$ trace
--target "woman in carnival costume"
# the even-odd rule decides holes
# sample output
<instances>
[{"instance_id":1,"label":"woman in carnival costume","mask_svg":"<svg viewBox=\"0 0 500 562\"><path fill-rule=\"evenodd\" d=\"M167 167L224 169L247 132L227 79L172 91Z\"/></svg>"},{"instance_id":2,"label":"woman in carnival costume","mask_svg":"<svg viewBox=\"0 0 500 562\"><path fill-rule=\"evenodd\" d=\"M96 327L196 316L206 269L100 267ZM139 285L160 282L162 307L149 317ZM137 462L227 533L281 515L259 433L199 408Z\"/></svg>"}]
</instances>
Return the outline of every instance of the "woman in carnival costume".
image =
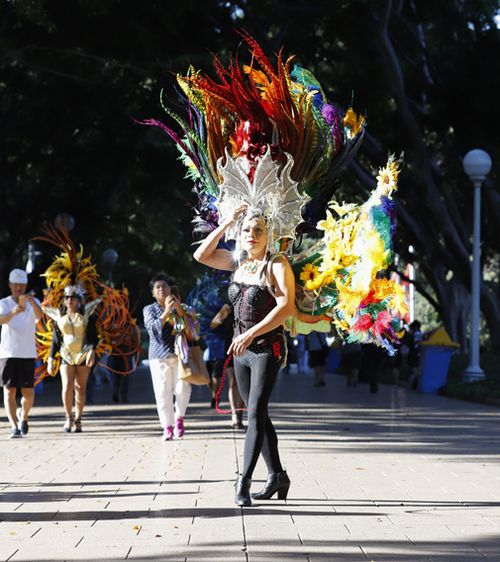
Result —
<instances>
[{"instance_id":1,"label":"woman in carnival costume","mask_svg":"<svg viewBox=\"0 0 500 562\"><path fill-rule=\"evenodd\" d=\"M84 257L82 248L78 250L65 229L48 226L44 228L44 235L36 238L53 244L61 249L61 253L55 257L52 264L43 275L46 279L47 287L42 307L47 319L41 323L37 332L37 351L42 363L35 372L36 385L47 376L55 376L60 370L62 382L62 399L66 418L63 428L65 433L82 431L82 416L85 404L87 382L91 369L102 356L119 354L137 357L140 351L140 343L135 336L135 321L130 314L127 289L115 289L100 282L96 269L89 257ZM127 348L126 352L120 351L118 343ZM73 401L75 406L75 415L73 415ZM127 370L120 375L129 375Z\"/></svg>"},{"instance_id":2,"label":"woman in carnival costume","mask_svg":"<svg viewBox=\"0 0 500 562\"><path fill-rule=\"evenodd\" d=\"M82 288L77 285L67 285L64 289L64 305L66 310L62 313L60 308L42 307L45 314L54 321L51 347L47 367L48 375L55 375L55 362L56 353L60 354L61 359L60 370L62 382L62 400L66 416L66 420L62 430L68 434L74 426L75 432L82 432L82 416L85 403L87 381L91 370L95 363L95 350L99 344L93 314L101 299L84 304L84 297ZM73 401L75 405L75 415L73 418Z\"/></svg>"},{"instance_id":3,"label":"woman in carnival costume","mask_svg":"<svg viewBox=\"0 0 500 562\"><path fill-rule=\"evenodd\" d=\"M235 502L241 506L251 506L250 487L253 470L261 452L269 473L265 489L251 496L258 499L286 498L291 481L281 465L275 431L268 414L268 403L277 373L285 358L286 347L283 324L293 333L328 332L333 326L349 341L373 341L391 351L398 338L405 310L403 294L392 281L380 282L375 278L378 271L386 268L392 257L391 235L394 224L394 205L390 197L397 184L398 166L393 157L379 175L378 187L362 206L328 204L340 217L336 221L329 210L316 228L324 231L324 237L300 256L292 253L297 226L310 216L310 210L330 197L332 180L352 158L363 136L365 120L350 108L345 112L328 102L321 86L310 72L292 64L292 57L284 61L281 50L274 66L253 38L245 32L240 32L251 52L251 64L242 65L234 59L226 69L216 57L215 64L218 82L191 68L186 76L177 76L189 117L183 119L164 106L165 111L183 128L182 137L159 121L151 119L141 123L162 128L176 141L199 195L196 224L205 220L213 229L193 255L197 260L211 267L234 272L228 295L234 306L235 336L229 351L234 355L238 385L248 408L248 430L245 441L243 470L236 483ZM234 254L219 246L223 238L237 240Z\"/></svg>"}]
</instances>

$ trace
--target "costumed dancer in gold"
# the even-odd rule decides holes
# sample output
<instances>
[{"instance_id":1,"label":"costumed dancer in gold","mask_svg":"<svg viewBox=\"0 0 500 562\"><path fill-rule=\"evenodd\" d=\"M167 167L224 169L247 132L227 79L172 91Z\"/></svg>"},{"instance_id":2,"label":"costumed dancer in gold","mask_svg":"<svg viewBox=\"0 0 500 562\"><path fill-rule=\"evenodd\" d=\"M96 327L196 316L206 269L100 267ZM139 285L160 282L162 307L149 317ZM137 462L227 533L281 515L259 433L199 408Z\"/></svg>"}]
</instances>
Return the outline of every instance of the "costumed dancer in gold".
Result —
<instances>
[{"instance_id":1,"label":"costumed dancer in gold","mask_svg":"<svg viewBox=\"0 0 500 562\"><path fill-rule=\"evenodd\" d=\"M87 381L92 367L95 365L96 356L95 351L98 345L98 338L93 314L101 299L97 299L84 305L83 292L80 286L69 285L64 288L64 305L66 309L64 314L59 308L42 306L44 313L54 321L51 349L47 367L48 375L55 375L55 367L54 360L58 351L61 358L60 368L62 383L62 400L66 416L63 430L69 434L74 426L75 432L82 432L82 416L85 403ZM75 404L75 415L73 418L73 400Z\"/></svg>"},{"instance_id":2,"label":"costumed dancer in gold","mask_svg":"<svg viewBox=\"0 0 500 562\"><path fill-rule=\"evenodd\" d=\"M48 376L55 376L60 370L62 381L62 397L66 418L63 430L69 433L73 428L77 433L82 431L82 415L85 403L86 387L91 369L104 355L129 359L134 356L138 357L140 350L140 341L136 334L136 323L129 310L127 289L116 289L100 282L96 269L89 256L84 257L83 247L78 250L65 229L46 226L38 239L51 243L61 249L61 253L55 257L52 264L43 275L46 279L47 287L42 305L46 318L39 323L37 334L37 351L42 363L35 373L35 385ZM113 373L126 377L134 368L122 372L114 368ZM75 418L71 411L75 400Z\"/></svg>"}]
</instances>

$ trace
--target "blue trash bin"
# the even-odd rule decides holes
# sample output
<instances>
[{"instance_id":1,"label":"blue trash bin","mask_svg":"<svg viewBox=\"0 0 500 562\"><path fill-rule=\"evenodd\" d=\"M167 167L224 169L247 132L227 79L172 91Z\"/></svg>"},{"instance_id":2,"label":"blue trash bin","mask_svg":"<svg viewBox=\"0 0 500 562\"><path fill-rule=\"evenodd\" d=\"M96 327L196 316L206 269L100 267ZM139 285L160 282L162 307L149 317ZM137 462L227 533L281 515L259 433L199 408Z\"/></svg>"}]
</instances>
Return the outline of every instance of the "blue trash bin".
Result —
<instances>
[{"instance_id":1,"label":"blue trash bin","mask_svg":"<svg viewBox=\"0 0 500 562\"><path fill-rule=\"evenodd\" d=\"M421 366L418 386L418 390L423 393L430 394L437 394L440 389L446 385L447 378L450 362L454 349L449 347L428 345L421 347Z\"/></svg>"},{"instance_id":2,"label":"blue trash bin","mask_svg":"<svg viewBox=\"0 0 500 562\"><path fill-rule=\"evenodd\" d=\"M334 349L330 349L328 353L327 361L326 366L326 371L330 373L336 373L336 371L340 365L341 359L341 355L339 350Z\"/></svg>"}]
</instances>

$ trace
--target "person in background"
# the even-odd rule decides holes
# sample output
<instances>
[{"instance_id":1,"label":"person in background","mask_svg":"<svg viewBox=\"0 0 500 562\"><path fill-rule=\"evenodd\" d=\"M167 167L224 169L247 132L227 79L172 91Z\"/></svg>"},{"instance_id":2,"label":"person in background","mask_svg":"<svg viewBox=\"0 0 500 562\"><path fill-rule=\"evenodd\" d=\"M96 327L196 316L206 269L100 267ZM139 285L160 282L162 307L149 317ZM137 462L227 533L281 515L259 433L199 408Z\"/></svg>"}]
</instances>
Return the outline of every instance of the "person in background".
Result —
<instances>
[{"instance_id":1,"label":"person in background","mask_svg":"<svg viewBox=\"0 0 500 562\"><path fill-rule=\"evenodd\" d=\"M356 387L358 382L359 372L361 365L363 356L361 344L359 343L346 343L342 348L342 360L343 366L346 370L347 374L347 386L352 387Z\"/></svg>"},{"instance_id":2,"label":"person in background","mask_svg":"<svg viewBox=\"0 0 500 562\"><path fill-rule=\"evenodd\" d=\"M4 394L4 405L11 427L10 438L18 438L27 435L29 430L28 417L34 402L34 365L37 354L36 347L35 329L36 323L43 315L40 303L32 294L26 294L28 279L27 273L20 269L13 269L9 275L9 287L12 295L0 300L0 320L1 330L0 353L0 369ZM16 412L17 407L16 396L18 389L22 394L20 410Z\"/></svg>"},{"instance_id":3,"label":"person in background","mask_svg":"<svg viewBox=\"0 0 500 562\"><path fill-rule=\"evenodd\" d=\"M122 333L118 340L114 342L112 353L108 356L107 367L111 372L113 384L112 402L129 403L129 377L135 370L137 366L137 359L136 355L130 348L131 343L134 349L140 344L140 330L135 324L131 329L130 334Z\"/></svg>"},{"instance_id":4,"label":"person in background","mask_svg":"<svg viewBox=\"0 0 500 562\"><path fill-rule=\"evenodd\" d=\"M415 388L420 372L420 345L423 338L423 333L421 330L421 324L418 320L414 320L409 326L409 330L404 338L403 343L408 347L407 360L407 364L410 371L407 385L409 389Z\"/></svg>"},{"instance_id":5,"label":"person in background","mask_svg":"<svg viewBox=\"0 0 500 562\"><path fill-rule=\"evenodd\" d=\"M308 362L308 354L306 346L306 336L302 334L298 334L296 338L297 344L296 352L297 354L297 365L299 374L306 374L307 370Z\"/></svg>"},{"instance_id":6,"label":"person in background","mask_svg":"<svg viewBox=\"0 0 500 562\"><path fill-rule=\"evenodd\" d=\"M143 308L144 324L149 336L149 348L148 353L151 375L159 419L163 429L162 439L169 442L174 436L180 438L185 434L184 419L191 395L191 386L188 382L178 379L178 359L175 348L175 336L173 328L176 316L182 316L184 313L179 296L174 293L170 279L165 274L157 274L150 280L150 288L155 302ZM174 395L175 397L175 413L174 410Z\"/></svg>"},{"instance_id":7,"label":"person in background","mask_svg":"<svg viewBox=\"0 0 500 562\"><path fill-rule=\"evenodd\" d=\"M306 336L306 345L309 355L308 364L310 368L313 368L315 375L314 387L326 386L325 377L325 368L328 355L328 347L325 334L320 332L313 332Z\"/></svg>"},{"instance_id":8,"label":"person in background","mask_svg":"<svg viewBox=\"0 0 500 562\"><path fill-rule=\"evenodd\" d=\"M234 371L234 361L232 355L226 365L226 375L228 379L228 395L232 416L232 427L235 429L245 429L242 419L244 404L239 391ZM233 322L234 320L231 306L226 302L211 321L210 328L213 330L221 328L224 335L224 358L222 361L222 369L227 359L227 352L231 344L233 337Z\"/></svg>"},{"instance_id":9,"label":"person in background","mask_svg":"<svg viewBox=\"0 0 500 562\"><path fill-rule=\"evenodd\" d=\"M224 305L217 313L210 323L209 328L204 334L204 342L206 346L203 356L210 378L209 387L211 394L211 399L210 408L216 408L216 396L221 384L222 380L226 355L226 330L223 323L230 314L230 306Z\"/></svg>"},{"instance_id":10,"label":"person in background","mask_svg":"<svg viewBox=\"0 0 500 562\"><path fill-rule=\"evenodd\" d=\"M386 357L386 351L375 344L371 343L361 344L362 350L362 358L360 370L360 378L369 382L369 389L370 393L374 394L378 392L378 382L380 369Z\"/></svg>"}]
</instances>

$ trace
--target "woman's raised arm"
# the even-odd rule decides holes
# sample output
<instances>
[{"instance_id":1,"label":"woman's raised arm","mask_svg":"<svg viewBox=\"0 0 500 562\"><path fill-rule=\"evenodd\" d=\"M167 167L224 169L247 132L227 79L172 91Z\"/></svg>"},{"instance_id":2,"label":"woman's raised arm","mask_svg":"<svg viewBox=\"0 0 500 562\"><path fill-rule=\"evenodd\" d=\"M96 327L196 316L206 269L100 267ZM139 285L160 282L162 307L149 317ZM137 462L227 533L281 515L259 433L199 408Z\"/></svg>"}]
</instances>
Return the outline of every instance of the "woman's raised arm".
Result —
<instances>
[{"instance_id":1,"label":"woman's raised arm","mask_svg":"<svg viewBox=\"0 0 500 562\"><path fill-rule=\"evenodd\" d=\"M242 204L234 210L232 217L224 222L207 236L201 243L193 255L196 261L213 268L217 269L233 271L233 257L231 251L224 249L218 249L217 246L225 231L247 210L247 204Z\"/></svg>"}]
</instances>

